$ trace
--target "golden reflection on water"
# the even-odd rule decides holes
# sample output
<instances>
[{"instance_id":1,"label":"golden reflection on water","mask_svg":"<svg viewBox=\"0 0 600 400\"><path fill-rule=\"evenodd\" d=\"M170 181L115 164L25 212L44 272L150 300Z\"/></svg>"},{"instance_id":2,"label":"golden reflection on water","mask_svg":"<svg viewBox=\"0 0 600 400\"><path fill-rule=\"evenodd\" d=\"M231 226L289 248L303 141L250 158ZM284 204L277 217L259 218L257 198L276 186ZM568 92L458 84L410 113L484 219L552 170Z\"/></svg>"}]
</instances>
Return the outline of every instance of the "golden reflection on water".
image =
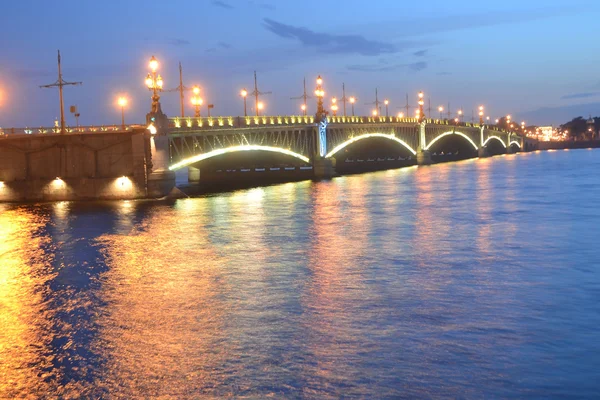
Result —
<instances>
[{"instance_id":1,"label":"golden reflection on water","mask_svg":"<svg viewBox=\"0 0 600 400\"><path fill-rule=\"evenodd\" d=\"M48 241L47 237L33 235L47 222L44 217L35 216L22 209L8 209L0 210L0 370L0 395L9 398L18 398L24 393L41 395L56 388L58 378L55 371L51 372L52 355L48 348L50 339L48 335L50 312L45 309L44 300L45 283L53 276L48 271L48 261L40 247Z\"/></svg>"},{"instance_id":2,"label":"golden reflection on water","mask_svg":"<svg viewBox=\"0 0 600 400\"><path fill-rule=\"evenodd\" d=\"M109 270L103 277L103 300L107 305L106 311L98 320L100 327L97 340L94 344L96 351L105 357L105 367L94 385L105 393L120 393L127 397L141 392L150 397L170 396L179 397L189 395L190 388L199 385L209 387L221 383L219 374L214 368L225 363L224 352L218 351L222 346L224 305L219 296L220 290L228 284L220 278L221 263L210 242L205 225L207 211L205 202L192 199L179 201L176 209L164 209L152 214L129 235L108 235L98 239L105 253ZM180 217L183 209L188 218Z\"/></svg>"}]
</instances>

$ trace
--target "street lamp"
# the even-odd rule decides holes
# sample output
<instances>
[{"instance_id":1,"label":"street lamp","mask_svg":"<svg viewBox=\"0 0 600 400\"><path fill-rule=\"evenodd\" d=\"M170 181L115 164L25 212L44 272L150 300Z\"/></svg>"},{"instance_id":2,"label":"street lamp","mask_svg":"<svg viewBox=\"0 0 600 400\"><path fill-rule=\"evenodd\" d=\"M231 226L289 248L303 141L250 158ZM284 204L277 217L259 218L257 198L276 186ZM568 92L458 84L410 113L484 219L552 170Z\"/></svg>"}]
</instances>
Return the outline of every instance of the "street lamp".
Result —
<instances>
[{"instance_id":1,"label":"street lamp","mask_svg":"<svg viewBox=\"0 0 600 400\"><path fill-rule=\"evenodd\" d=\"M425 116L423 108L424 104L424 94L421 90L418 95L418 101L419 107L418 111L417 116L421 122L425 118Z\"/></svg>"},{"instance_id":2,"label":"street lamp","mask_svg":"<svg viewBox=\"0 0 600 400\"><path fill-rule=\"evenodd\" d=\"M377 109L374 109L372 112L372 114L375 118L378 114L378 113Z\"/></svg>"},{"instance_id":3,"label":"street lamp","mask_svg":"<svg viewBox=\"0 0 600 400\"><path fill-rule=\"evenodd\" d=\"M195 112L195 117L197 118L201 117L201 107L203 103L203 99L199 96L200 92L200 88L197 86L193 86L192 91L193 95L191 99L191 102L194 108Z\"/></svg>"},{"instance_id":4,"label":"street lamp","mask_svg":"<svg viewBox=\"0 0 600 400\"><path fill-rule=\"evenodd\" d=\"M480 125L483 125L484 123L484 108L485 107L481 106L479 108L479 113Z\"/></svg>"},{"instance_id":5,"label":"street lamp","mask_svg":"<svg viewBox=\"0 0 600 400\"><path fill-rule=\"evenodd\" d=\"M402 118L404 118L404 114L403 112L399 112L397 116L397 117L401 119Z\"/></svg>"},{"instance_id":6,"label":"street lamp","mask_svg":"<svg viewBox=\"0 0 600 400\"><path fill-rule=\"evenodd\" d=\"M240 94L243 99L244 107L244 116L247 116L247 111L246 100L248 93L246 89L242 89L240 93Z\"/></svg>"},{"instance_id":7,"label":"street lamp","mask_svg":"<svg viewBox=\"0 0 600 400\"><path fill-rule=\"evenodd\" d=\"M350 97L349 102L350 100L352 111L352 116L355 116L354 107L355 101L356 103L356 98L354 97Z\"/></svg>"},{"instance_id":8,"label":"street lamp","mask_svg":"<svg viewBox=\"0 0 600 400\"><path fill-rule=\"evenodd\" d=\"M124 110L124 109L127 104L127 99L124 97L119 97L118 101L118 105L119 105L121 109L122 119L122 127L124 131L125 127Z\"/></svg>"},{"instance_id":9,"label":"street lamp","mask_svg":"<svg viewBox=\"0 0 600 400\"><path fill-rule=\"evenodd\" d=\"M458 117L459 121L462 120L463 111L462 110L458 110Z\"/></svg>"},{"instance_id":10,"label":"street lamp","mask_svg":"<svg viewBox=\"0 0 600 400\"><path fill-rule=\"evenodd\" d=\"M264 104L263 102L259 102L257 105L257 112L259 116L260 114L260 110L261 112L264 108Z\"/></svg>"},{"instance_id":11,"label":"street lamp","mask_svg":"<svg viewBox=\"0 0 600 400\"><path fill-rule=\"evenodd\" d=\"M303 111L303 116L306 116L307 115L306 110L307 106L306 108L306 104L302 104L301 107L302 113Z\"/></svg>"},{"instance_id":12,"label":"street lamp","mask_svg":"<svg viewBox=\"0 0 600 400\"><path fill-rule=\"evenodd\" d=\"M388 108L389 102L390 101L386 99L385 101L384 99L384 103L386 107L386 119L389 115Z\"/></svg>"},{"instance_id":13,"label":"street lamp","mask_svg":"<svg viewBox=\"0 0 600 400\"><path fill-rule=\"evenodd\" d=\"M324 90L322 88L323 80L320 75L319 75L316 81L317 85L315 92L315 94L317 98L317 120L319 121L326 115L326 111L324 110L323 103L323 98L325 94Z\"/></svg>"},{"instance_id":14,"label":"street lamp","mask_svg":"<svg viewBox=\"0 0 600 400\"><path fill-rule=\"evenodd\" d=\"M160 113L160 102L159 104L160 96L158 93L163 90L163 80L160 74L157 75L158 63L157 59L153 55L150 60L149 65L151 72L147 76L145 82L149 90L153 92L152 98L152 102L151 113Z\"/></svg>"},{"instance_id":15,"label":"street lamp","mask_svg":"<svg viewBox=\"0 0 600 400\"><path fill-rule=\"evenodd\" d=\"M439 106L438 110L440 114L440 120L442 120L443 116L444 107L443 106Z\"/></svg>"}]
</instances>

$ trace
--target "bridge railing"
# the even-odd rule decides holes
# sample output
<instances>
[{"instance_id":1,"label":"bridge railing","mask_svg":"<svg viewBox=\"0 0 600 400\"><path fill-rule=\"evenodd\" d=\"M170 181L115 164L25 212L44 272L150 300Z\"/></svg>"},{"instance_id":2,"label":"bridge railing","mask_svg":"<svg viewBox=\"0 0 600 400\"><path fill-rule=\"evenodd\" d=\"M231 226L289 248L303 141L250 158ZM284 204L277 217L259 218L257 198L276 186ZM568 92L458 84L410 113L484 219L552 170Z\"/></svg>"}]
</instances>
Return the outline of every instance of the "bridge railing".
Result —
<instances>
[{"instance_id":1,"label":"bridge railing","mask_svg":"<svg viewBox=\"0 0 600 400\"><path fill-rule=\"evenodd\" d=\"M205 129L209 130L214 129L222 129L241 128L276 125L298 125L315 124L315 116L251 116L245 117L221 116L219 117L179 117L169 118L169 127L176 129Z\"/></svg>"},{"instance_id":2,"label":"bridge railing","mask_svg":"<svg viewBox=\"0 0 600 400\"><path fill-rule=\"evenodd\" d=\"M119 132L130 131L136 128L143 127L140 125L127 125L124 127L121 125L101 125L99 126L90 126L68 127L65 128L65 133L69 134L88 133ZM28 135L51 134L60 134L61 132L60 127L41 127L35 128L31 127L19 128L0 128L0 138L15 135Z\"/></svg>"}]
</instances>

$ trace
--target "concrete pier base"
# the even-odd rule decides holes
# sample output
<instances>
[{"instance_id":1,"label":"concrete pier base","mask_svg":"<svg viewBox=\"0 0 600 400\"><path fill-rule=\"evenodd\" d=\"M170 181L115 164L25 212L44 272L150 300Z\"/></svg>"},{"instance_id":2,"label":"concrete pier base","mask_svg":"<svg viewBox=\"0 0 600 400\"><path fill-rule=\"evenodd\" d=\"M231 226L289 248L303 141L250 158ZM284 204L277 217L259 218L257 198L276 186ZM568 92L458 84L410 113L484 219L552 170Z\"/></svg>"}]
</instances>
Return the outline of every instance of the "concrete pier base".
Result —
<instances>
[{"instance_id":1,"label":"concrete pier base","mask_svg":"<svg viewBox=\"0 0 600 400\"><path fill-rule=\"evenodd\" d=\"M195 168L190 166L188 168L188 183L193 184L197 184L200 182L201 172L199 168Z\"/></svg>"},{"instance_id":2,"label":"concrete pier base","mask_svg":"<svg viewBox=\"0 0 600 400\"><path fill-rule=\"evenodd\" d=\"M169 194L176 186L176 177L175 172L167 170L161 171L155 171L151 172L148 176L147 185L147 198L160 198L165 196Z\"/></svg>"},{"instance_id":3,"label":"concrete pier base","mask_svg":"<svg viewBox=\"0 0 600 400\"><path fill-rule=\"evenodd\" d=\"M515 153L514 149L510 146L509 145L506 149L506 154L511 154Z\"/></svg>"},{"instance_id":4,"label":"concrete pier base","mask_svg":"<svg viewBox=\"0 0 600 400\"><path fill-rule=\"evenodd\" d=\"M314 175L316 179L327 179L332 177L336 175L335 168L335 159L331 158L331 159L320 158L313 161L313 167Z\"/></svg>"},{"instance_id":5,"label":"concrete pier base","mask_svg":"<svg viewBox=\"0 0 600 400\"><path fill-rule=\"evenodd\" d=\"M489 154L486 147L480 147L478 150L478 157L481 158L489 157Z\"/></svg>"},{"instance_id":6,"label":"concrete pier base","mask_svg":"<svg viewBox=\"0 0 600 400\"><path fill-rule=\"evenodd\" d=\"M432 163L431 154L428 150L422 150L417 152L417 165L431 165Z\"/></svg>"}]
</instances>

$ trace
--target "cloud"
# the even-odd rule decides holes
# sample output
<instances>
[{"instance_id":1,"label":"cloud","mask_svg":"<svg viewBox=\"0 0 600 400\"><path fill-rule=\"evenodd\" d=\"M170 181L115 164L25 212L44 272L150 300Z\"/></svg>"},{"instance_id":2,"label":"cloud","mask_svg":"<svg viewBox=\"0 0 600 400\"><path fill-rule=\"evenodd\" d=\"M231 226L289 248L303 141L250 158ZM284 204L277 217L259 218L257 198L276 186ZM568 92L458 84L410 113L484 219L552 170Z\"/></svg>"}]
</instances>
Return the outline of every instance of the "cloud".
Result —
<instances>
[{"instance_id":1,"label":"cloud","mask_svg":"<svg viewBox=\"0 0 600 400\"><path fill-rule=\"evenodd\" d=\"M276 10L276 6L272 4L266 3L261 3L253 1L249 1L249 4L254 7L256 7L267 10L271 11L275 11Z\"/></svg>"},{"instance_id":2,"label":"cloud","mask_svg":"<svg viewBox=\"0 0 600 400\"><path fill-rule=\"evenodd\" d=\"M168 38L167 41L168 44L176 46L183 46L192 44L190 42L190 41L184 39L176 38Z\"/></svg>"},{"instance_id":3,"label":"cloud","mask_svg":"<svg viewBox=\"0 0 600 400\"><path fill-rule=\"evenodd\" d=\"M393 71L401 69L408 69L416 72L421 71L427 68L428 64L425 62L414 62L416 63L398 64L391 64L383 63L368 65L350 65L346 68L351 71L368 72L382 72Z\"/></svg>"},{"instance_id":4,"label":"cloud","mask_svg":"<svg viewBox=\"0 0 600 400\"><path fill-rule=\"evenodd\" d=\"M579 93L567 95L562 96L561 98L562 100L577 99L581 99L586 98L595 97L600 95L600 92L586 92L582 93Z\"/></svg>"},{"instance_id":5,"label":"cloud","mask_svg":"<svg viewBox=\"0 0 600 400\"><path fill-rule=\"evenodd\" d=\"M448 76L453 74L449 72L448 72L440 72L436 74L439 76Z\"/></svg>"},{"instance_id":6,"label":"cloud","mask_svg":"<svg viewBox=\"0 0 600 400\"><path fill-rule=\"evenodd\" d=\"M515 119L516 120L522 119L534 124L541 125L548 125L552 124L556 125L565 123L573 118L578 116L597 115L600 108L600 103L592 103L580 104L556 107L546 107L531 111L518 114Z\"/></svg>"},{"instance_id":7,"label":"cloud","mask_svg":"<svg viewBox=\"0 0 600 400\"><path fill-rule=\"evenodd\" d=\"M232 9L235 8L231 5L220 0L212 0L211 3L214 6L226 9Z\"/></svg>"},{"instance_id":8,"label":"cloud","mask_svg":"<svg viewBox=\"0 0 600 400\"><path fill-rule=\"evenodd\" d=\"M421 51L414 52L413 55L417 57L421 57L425 56L428 51L429 50L419 50Z\"/></svg>"},{"instance_id":9,"label":"cloud","mask_svg":"<svg viewBox=\"0 0 600 400\"><path fill-rule=\"evenodd\" d=\"M225 49L229 49L232 48L232 45L228 43L224 42L218 42L218 46L221 48Z\"/></svg>"},{"instance_id":10,"label":"cloud","mask_svg":"<svg viewBox=\"0 0 600 400\"><path fill-rule=\"evenodd\" d=\"M297 27L280 23L271 19L265 18L264 23L265 28L281 38L295 40L299 41L303 46L314 48L321 52L340 54L358 54L368 56L374 56L384 54L394 53L399 50L392 44L377 41L369 40L359 35L338 35L316 32L304 27Z\"/></svg>"}]
</instances>

